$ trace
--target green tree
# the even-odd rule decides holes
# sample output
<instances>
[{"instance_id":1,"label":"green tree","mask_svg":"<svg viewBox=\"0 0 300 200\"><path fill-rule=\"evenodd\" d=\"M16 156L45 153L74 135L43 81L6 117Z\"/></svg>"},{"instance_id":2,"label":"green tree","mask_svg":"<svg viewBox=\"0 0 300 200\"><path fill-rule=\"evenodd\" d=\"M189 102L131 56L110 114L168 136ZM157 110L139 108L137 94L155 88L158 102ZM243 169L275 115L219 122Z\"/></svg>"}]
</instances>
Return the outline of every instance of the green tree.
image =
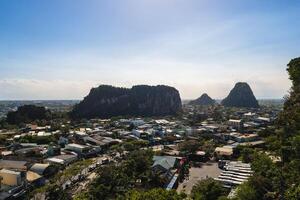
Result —
<instances>
[{"instance_id":1,"label":"green tree","mask_svg":"<svg viewBox=\"0 0 300 200\"><path fill-rule=\"evenodd\" d=\"M210 155L209 156L213 155L215 149L215 145L213 141L214 140L208 140L206 141L205 141L201 148L204 152L205 150L206 155Z\"/></svg>"},{"instance_id":2,"label":"green tree","mask_svg":"<svg viewBox=\"0 0 300 200\"><path fill-rule=\"evenodd\" d=\"M153 152L149 150L142 150L138 151L133 151L128 157L124 163L124 169L126 174L134 178L135 179L141 179L143 184L145 181L146 183L148 182L152 172L151 167L153 163L153 159L152 161L153 156Z\"/></svg>"},{"instance_id":3,"label":"green tree","mask_svg":"<svg viewBox=\"0 0 300 200\"><path fill-rule=\"evenodd\" d=\"M186 195L184 194L176 194L178 193L174 190L167 191L167 190L159 188L160 189L153 189L146 191L142 191L132 190L125 194L125 196L120 198L120 200L182 200L186 198Z\"/></svg>"},{"instance_id":4,"label":"green tree","mask_svg":"<svg viewBox=\"0 0 300 200\"><path fill-rule=\"evenodd\" d=\"M192 154L194 153L200 148L201 144L199 141L195 140L187 140L179 144L179 150L184 153L187 154Z\"/></svg>"},{"instance_id":5,"label":"green tree","mask_svg":"<svg viewBox=\"0 0 300 200\"><path fill-rule=\"evenodd\" d=\"M208 179L199 181L192 189L191 194L192 199L199 200L215 200L224 195L226 191L223 187L220 182L213 180L215 179L210 178Z\"/></svg>"},{"instance_id":6,"label":"green tree","mask_svg":"<svg viewBox=\"0 0 300 200\"><path fill-rule=\"evenodd\" d=\"M114 199L125 194L129 190L135 187L150 189L156 186L159 181L152 171L151 167L153 163L153 152L149 150L137 150L139 151L134 151L129 154L122 163L120 163L117 165L110 165L99 169L98 176L92 183L89 188L88 195L88 199Z\"/></svg>"},{"instance_id":7,"label":"green tree","mask_svg":"<svg viewBox=\"0 0 300 200\"><path fill-rule=\"evenodd\" d=\"M125 173L124 168L121 166L106 166L108 167L101 168L99 174L99 175L92 184L89 191L89 195L95 199L106 199L110 197L114 197L115 195L124 192L122 191L127 191L131 184L131 180L129 176Z\"/></svg>"},{"instance_id":8,"label":"green tree","mask_svg":"<svg viewBox=\"0 0 300 200\"><path fill-rule=\"evenodd\" d=\"M140 148L147 147L149 143L147 142L149 141L139 140L131 140L124 142L122 146L123 146L123 147L126 151L130 151L139 150Z\"/></svg>"},{"instance_id":9,"label":"green tree","mask_svg":"<svg viewBox=\"0 0 300 200\"><path fill-rule=\"evenodd\" d=\"M237 152L239 152L240 158L243 162L248 163L253 161L254 157L254 149L247 146L244 146L238 145L236 149Z\"/></svg>"},{"instance_id":10,"label":"green tree","mask_svg":"<svg viewBox=\"0 0 300 200\"><path fill-rule=\"evenodd\" d=\"M300 198L300 185L296 186L293 186L288 189L285 194L285 199L292 200L299 200Z\"/></svg>"},{"instance_id":11,"label":"green tree","mask_svg":"<svg viewBox=\"0 0 300 200\"><path fill-rule=\"evenodd\" d=\"M88 192L82 192L78 194L72 199L77 200L88 200L89 198Z\"/></svg>"},{"instance_id":12,"label":"green tree","mask_svg":"<svg viewBox=\"0 0 300 200\"><path fill-rule=\"evenodd\" d=\"M260 198L257 197L256 190L252 187L254 186L250 185L247 181L246 183L244 183L237 188L236 197L235 199L238 200L256 200Z\"/></svg>"},{"instance_id":13,"label":"green tree","mask_svg":"<svg viewBox=\"0 0 300 200\"><path fill-rule=\"evenodd\" d=\"M47 192L47 199L50 200L71 200L71 199L64 190L60 187L56 185L51 186Z\"/></svg>"}]
</instances>

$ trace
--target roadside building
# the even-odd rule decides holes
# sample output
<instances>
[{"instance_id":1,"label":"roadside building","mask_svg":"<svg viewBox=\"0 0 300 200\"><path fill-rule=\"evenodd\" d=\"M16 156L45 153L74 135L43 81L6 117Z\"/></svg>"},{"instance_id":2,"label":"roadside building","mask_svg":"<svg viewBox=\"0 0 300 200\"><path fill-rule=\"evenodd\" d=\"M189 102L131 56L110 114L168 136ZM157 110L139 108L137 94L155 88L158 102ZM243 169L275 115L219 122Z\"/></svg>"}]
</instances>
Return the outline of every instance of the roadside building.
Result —
<instances>
[{"instance_id":1,"label":"roadside building","mask_svg":"<svg viewBox=\"0 0 300 200\"><path fill-rule=\"evenodd\" d=\"M26 179L29 184L36 186L41 186L45 184L45 178L37 173L36 173L32 171L27 171L26 174Z\"/></svg>"},{"instance_id":2,"label":"roadside building","mask_svg":"<svg viewBox=\"0 0 300 200\"><path fill-rule=\"evenodd\" d=\"M45 177L49 177L53 175L57 171L56 168L48 163L35 163L35 164L31 166L30 171L34 172L40 175Z\"/></svg>"},{"instance_id":3,"label":"roadside building","mask_svg":"<svg viewBox=\"0 0 300 200\"><path fill-rule=\"evenodd\" d=\"M182 177L183 171L182 169L185 162L185 159L181 158L182 157L164 156L154 156L153 158L154 164L152 165L152 169L156 175L160 176L162 179L164 183L164 187L167 188L174 188L178 182L178 180Z\"/></svg>"},{"instance_id":4,"label":"roadside building","mask_svg":"<svg viewBox=\"0 0 300 200\"><path fill-rule=\"evenodd\" d=\"M258 123L263 126L264 125L268 125L271 121L271 119L266 117L257 117L254 121Z\"/></svg>"},{"instance_id":5,"label":"roadside building","mask_svg":"<svg viewBox=\"0 0 300 200\"><path fill-rule=\"evenodd\" d=\"M222 147L216 147L215 152L215 153L218 157L227 158L231 158L233 156L234 152L234 148L231 146L224 146Z\"/></svg>"},{"instance_id":6,"label":"roadside building","mask_svg":"<svg viewBox=\"0 0 300 200\"><path fill-rule=\"evenodd\" d=\"M231 119L227 122L228 124L228 125L236 129L241 130L239 129L243 128L243 124L242 120L238 119L240 120L233 119Z\"/></svg>"},{"instance_id":7,"label":"roadside building","mask_svg":"<svg viewBox=\"0 0 300 200\"><path fill-rule=\"evenodd\" d=\"M12 186L18 186L22 184L21 172L18 172L6 169L1 169L0 172L0 177L2 178L1 183L2 184Z\"/></svg>"},{"instance_id":8,"label":"roadside building","mask_svg":"<svg viewBox=\"0 0 300 200\"><path fill-rule=\"evenodd\" d=\"M65 147L66 151L67 150L73 151L79 154L83 154L88 152L90 149L90 147L85 145L82 145L73 143L71 144L67 144Z\"/></svg>"},{"instance_id":9,"label":"roadside building","mask_svg":"<svg viewBox=\"0 0 300 200\"><path fill-rule=\"evenodd\" d=\"M256 134L243 134L235 132L231 133L230 134L231 139L237 142L241 143L245 142L249 142L258 140L258 135Z\"/></svg>"},{"instance_id":10,"label":"roadside building","mask_svg":"<svg viewBox=\"0 0 300 200\"><path fill-rule=\"evenodd\" d=\"M28 163L26 161L22 161L6 160L0 160L0 168L3 169L15 170L20 171L27 171L27 167Z\"/></svg>"},{"instance_id":11,"label":"roadside building","mask_svg":"<svg viewBox=\"0 0 300 200\"><path fill-rule=\"evenodd\" d=\"M64 155L55 156L50 158L47 158L45 161L45 162L50 163L52 163L66 166L67 165L72 164L70 163L77 161L75 160L79 160L78 159L77 155L68 154L64 154Z\"/></svg>"},{"instance_id":12,"label":"roadside building","mask_svg":"<svg viewBox=\"0 0 300 200\"><path fill-rule=\"evenodd\" d=\"M133 129L132 132L133 135L139 138L143 135L146 135L146 133L142 130Z\"/></svg>"},{"instance_id":13,"label":"roadside building","mask_svg":"<svg viewBox=\"0 0 300 200\"><path fill-rule=\"evenodd\" d=\"M37 136L40 137L47 137L53 135L49 132L47 132L41 131L37 133Z\"/></svg>"},{"instance_id":14,"label":"roadside building","mask_svg":"<svg viewBox=\"0 0 300 200\"><path fill-rule=\"evenodd\" d=\"M257 116L257 114L252 112L246 112L248 113L244 113L243 116L245 119L250 120Z\"/></svg>"}]
</instances>

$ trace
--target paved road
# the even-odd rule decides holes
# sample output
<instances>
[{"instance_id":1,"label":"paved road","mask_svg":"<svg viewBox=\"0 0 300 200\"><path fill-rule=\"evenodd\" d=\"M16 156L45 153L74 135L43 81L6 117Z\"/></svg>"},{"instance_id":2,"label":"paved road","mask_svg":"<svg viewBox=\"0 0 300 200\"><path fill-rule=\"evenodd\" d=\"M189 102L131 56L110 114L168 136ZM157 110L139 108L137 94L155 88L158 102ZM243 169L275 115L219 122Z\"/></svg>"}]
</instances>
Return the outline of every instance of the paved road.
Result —
<instances>
[{"instance_id":1,"label":"paved road","mask_svg":"<svg viewBox=\"0 0 300 200\"><path fill-rule=\"evenodd\" d=\"M191 167L189 171L189 175L188 179L184 180L184 182L178 185L177 192L185 192L186 194L190 194L191 191L193 186L200 180L202 180L210 177L215 178L219 176L221 172L221 171L218 167L218 163L214 162L210 162L206 163L201 163L201 167Z\"/></svg>"}]
</instances>

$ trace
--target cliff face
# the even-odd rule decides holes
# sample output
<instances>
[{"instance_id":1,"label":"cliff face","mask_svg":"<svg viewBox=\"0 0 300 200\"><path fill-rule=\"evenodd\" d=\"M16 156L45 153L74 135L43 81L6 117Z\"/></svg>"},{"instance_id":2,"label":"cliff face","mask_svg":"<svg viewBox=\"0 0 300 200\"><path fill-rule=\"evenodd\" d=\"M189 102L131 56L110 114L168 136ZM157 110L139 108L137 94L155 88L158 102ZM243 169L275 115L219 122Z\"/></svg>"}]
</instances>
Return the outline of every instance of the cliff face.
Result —
<instances>
[{"instance_id":1,"label":"cliff face","mask_svg":"<svg viewBox=\"0 0 300 200\"><path fill-rule=\"evenodd\" d=\"M198 98L197 99L190 102L188 103L191 105L211 105L215 104L215 101L205 93L203 94Z\"/></svg>"},{"instance_id":2,"label":"cliff face","mask_svg":"<svg viewBox=\"0 0 300 200\"><path fill-rule=\"evenodd\" d=\"M250 87L247 83L242 82L238 82L230 92L228 96L222 101L222 105L229 107L246 107L255 108L259 107L258 102L255 97Z\"/></svg>"},{"instance_id":3,"label":"cliff face","mask_svg":"<svg viewBox=\"0 0 300 200\"><path fill-rule=\"evenodd\" d=\"M106 118L114 116L130 115L139 116L156 116L173 115L181 109L181 101L179 93L176 89L168 86L158 85L160 86L152 86L142 85L134 86L130 89L126 88L120 88L106 85L102 85L97 88L91 89L89 95L85 97L83 101L76 105L70 115L75 118L94 118L98 117L102 118Z\"/></svg>"}]
</instances>

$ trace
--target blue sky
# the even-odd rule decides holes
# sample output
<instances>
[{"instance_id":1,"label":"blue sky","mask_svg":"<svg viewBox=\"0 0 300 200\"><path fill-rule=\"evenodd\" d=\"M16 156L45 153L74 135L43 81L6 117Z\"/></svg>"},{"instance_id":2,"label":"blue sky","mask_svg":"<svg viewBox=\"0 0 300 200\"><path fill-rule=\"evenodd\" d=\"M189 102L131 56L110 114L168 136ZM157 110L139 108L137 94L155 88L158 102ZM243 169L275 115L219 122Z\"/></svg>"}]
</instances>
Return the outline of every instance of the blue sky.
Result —
<instances>
[{"instance_id":1,"label":"blue sky","mask_svg":"<svg viewBox=\"0 0 300 200\"><path fill-rule=\"evenodd\" d=\"M164 84L176 87L184 99L195 98L206 92L214 98L224 98L237 81L247 81L258 98L279 98L287 94L290 84L285 68L290 59L300 56L300 1L250 0L119 0L1 0L0 8L0 99L81 99L89 92L90 88L102 84L130 87L136 84Z\"/></svg>"}]
</instances>

